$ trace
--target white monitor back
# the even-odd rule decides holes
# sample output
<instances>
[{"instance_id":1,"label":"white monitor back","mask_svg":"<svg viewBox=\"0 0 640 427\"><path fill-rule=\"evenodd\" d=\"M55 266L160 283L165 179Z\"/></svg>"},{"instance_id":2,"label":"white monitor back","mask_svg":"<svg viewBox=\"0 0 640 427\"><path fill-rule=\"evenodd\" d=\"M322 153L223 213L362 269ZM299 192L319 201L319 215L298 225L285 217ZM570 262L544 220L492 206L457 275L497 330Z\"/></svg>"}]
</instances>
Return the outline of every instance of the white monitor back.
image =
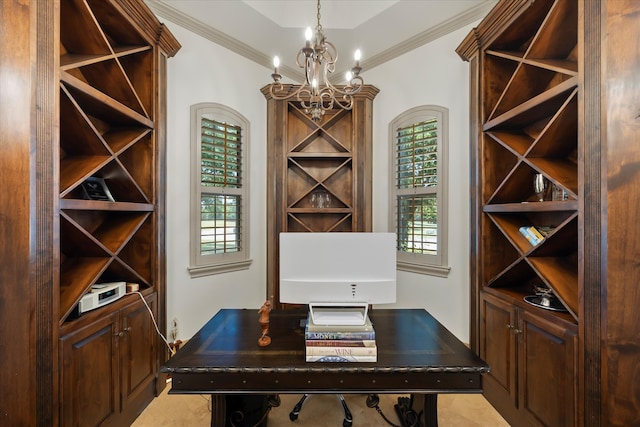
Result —
<instances>
[{"instance_id":1,"label":"white monitor back","mask_svg":"<svg viewBox=\"0 0 640 427\"><path fill-rule=\"evenodd\" d=\"M328 303L332 305L360 303L373 304L394 303L396 299L396 237L394 233L352 232L300 232L302 233L280 233L280 302L297 304Z\"/></svg>"}]
</instances>

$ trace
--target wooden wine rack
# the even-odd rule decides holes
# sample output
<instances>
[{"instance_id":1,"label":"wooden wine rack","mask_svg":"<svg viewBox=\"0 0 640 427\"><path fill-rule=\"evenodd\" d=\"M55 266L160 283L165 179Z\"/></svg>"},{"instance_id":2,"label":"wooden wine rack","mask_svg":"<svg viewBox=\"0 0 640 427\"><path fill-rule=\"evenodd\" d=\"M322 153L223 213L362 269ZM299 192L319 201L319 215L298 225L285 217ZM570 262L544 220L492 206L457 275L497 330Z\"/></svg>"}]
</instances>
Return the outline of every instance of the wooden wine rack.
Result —
<instances>
[{"instance_id":1,"label":"wooden wine rack","mask_svg":"<svg viewBox=\"0 0 640 427\"><path fill-rule=\"evenodd\" d=\"M577 322L579 317L578 296L578 214L580 192L578 178L578 116L577 3L573 1L545 1L534 4L512 26L497 37L484 52L484 67L482 87L482 144L478 155L483 181L479 187L479 213L483 239L479 269L481 286L498 290L509 289L509 294L523 297L534 293L534 286L548 286ZM534 174L542 174L550 187L555 185L567 194L567 200L553 201L548 191L544 201L539 202L533 191ZM532 246L518 230L523 226L547 227L552 229L540 245Z\"/></svg>"},{"instance_id":2,"label":"wooden wine rack","mask_svg":"<svg viewBox=\"0 0 640 427\"><path fill-rule=\"evenodd\" d=\"M278 303L278 237L281 232L346 232L371 230L372 116L372 102L379 90L372 86L366 86L355 98L352 110L337 109L327 112L319 122L314 122L301 108L297 100L275 100L270 97L267 87L262 90L268 101L268 162L267 211L271 213L268 223L268 297L273 296ZM320 204L313 199L321 194L329 197ZM287 86L290 93L296 86Z\"/></svg>"},{"instance_id":3,"label":"wooden wine rack","mask_svg":"<svg viewBox=\"0 0 640 427\"><path fill-rule=\"evenodd\" d=\"M157 107L155 99L157 50L154 42L131 21L123 18L120 9L110 2L95 0L65 0L60 2L60 142L59 150L60 296L60 322L65 322L80 298L97 282L123 281L138 283L142 289L154 289L157 280L158 214L158 182ZM115 201L84 200L82 185L89 176L103 178Z\"/></svg>"}]
</instances>

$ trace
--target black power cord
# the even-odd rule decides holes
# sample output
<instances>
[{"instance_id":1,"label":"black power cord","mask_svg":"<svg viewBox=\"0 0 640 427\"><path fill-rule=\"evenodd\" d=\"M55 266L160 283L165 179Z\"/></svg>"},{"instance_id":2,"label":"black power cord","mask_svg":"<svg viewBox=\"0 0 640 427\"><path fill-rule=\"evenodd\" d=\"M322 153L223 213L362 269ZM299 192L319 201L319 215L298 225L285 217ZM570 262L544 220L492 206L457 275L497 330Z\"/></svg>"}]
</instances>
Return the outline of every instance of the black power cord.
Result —
<instances>
[{"instance_id":1,"label":"black power cord","mask_svg":"<svg viewBox=\"0 0 640 427\"><path fill-rule=\"evenodd\" d=\"M401 423L401 425L396 425L387 418L379 407L379 396L375 394L371 394L367 396L366 404L367 406L375 409L388 424L394 427L421 427L419 415L412 408L412 399L407 397L399 397L398 402L394 407Z\"/></svg>"}]
</instances>

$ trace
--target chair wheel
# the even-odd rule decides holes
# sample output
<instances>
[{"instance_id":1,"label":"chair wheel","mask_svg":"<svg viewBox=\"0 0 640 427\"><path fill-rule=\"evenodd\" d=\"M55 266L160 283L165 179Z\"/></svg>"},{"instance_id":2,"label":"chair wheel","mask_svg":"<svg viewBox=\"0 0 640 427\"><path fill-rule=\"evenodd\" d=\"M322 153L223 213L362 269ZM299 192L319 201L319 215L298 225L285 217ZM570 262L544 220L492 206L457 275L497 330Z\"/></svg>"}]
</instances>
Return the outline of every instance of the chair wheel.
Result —
<instances>
[{"instance_id":1,"label":"chair wheel","mask_svg":"<svg viewBox=\"0 0 640 427\"><path fill-rule=\"evenodd\" d=\"M289 417L291 421L293 421L297 420L298 416L298 414L294 412L290 412Z\"/></svg>"},{"instance_id":2,"label":"chair wheel","mask_svg":"<svg viewBox=\"0 0 640 427\"><path fill-rule=\"evenodd\" d=\"M343 427L351 427L352 425L352 420L348 420L346 418L343 422Z\"/></svg>"}]
</instances>

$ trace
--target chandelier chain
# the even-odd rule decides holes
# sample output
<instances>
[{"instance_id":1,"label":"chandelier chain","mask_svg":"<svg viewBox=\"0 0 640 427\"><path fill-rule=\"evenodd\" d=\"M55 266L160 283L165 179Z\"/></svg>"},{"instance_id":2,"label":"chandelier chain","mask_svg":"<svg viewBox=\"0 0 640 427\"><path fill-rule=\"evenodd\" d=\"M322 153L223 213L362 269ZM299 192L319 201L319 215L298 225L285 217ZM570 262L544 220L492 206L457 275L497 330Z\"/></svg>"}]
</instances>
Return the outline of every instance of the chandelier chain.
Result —
<instances>
[{"instance_id":1,"label":"chandelier chain","mask_svg":"<svg viewBox=\"0 0 640 427\"><path fill-rule=\"evenodd\" d=\"M346 110L351 110L353 106L354 96L362 90L364 82L360 75L361 69L359 62L361 52L357 49L354 56L355 64L346 74L346 85L336 86L330 80L330 76L335 70L338 53L334 45L326 39L323 33L321 22L321 7L320 0L317 0L317 22L315 39L312 43L311 27L307 28L306 43L299 51L296 60L297 65L304 70L305 81L292 91L287 90L281 81L282 76L279 72L279 59L275 56L274 63L273 82L270 86L270 94L274 99L281 100L295 98L305 113L310 115L313 121L320 121L325 112L340 108Z\"/></svg>"},{"instance_id":2,"label":"chandelier chain","mask_svg":"<svg viewBox=\"0 0 640 427\"><path fill-rule=\"evenodd\" d=\"M320 13L321 7L320 0L318 0L317 3L317 25L316 29L318 34L322 34L321 15L321 11Z\"/></svg>"}]
</instances>

